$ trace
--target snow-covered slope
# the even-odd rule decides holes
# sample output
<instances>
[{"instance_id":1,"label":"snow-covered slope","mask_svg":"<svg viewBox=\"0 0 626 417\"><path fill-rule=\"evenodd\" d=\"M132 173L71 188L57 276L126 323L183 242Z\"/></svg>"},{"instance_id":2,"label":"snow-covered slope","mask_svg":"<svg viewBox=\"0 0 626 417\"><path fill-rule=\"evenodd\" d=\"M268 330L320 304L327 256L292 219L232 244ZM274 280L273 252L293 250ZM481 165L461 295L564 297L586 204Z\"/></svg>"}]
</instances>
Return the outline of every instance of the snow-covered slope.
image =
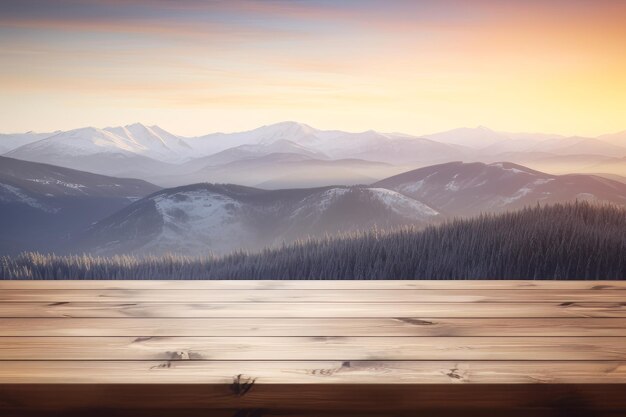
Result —
<instances>
[{"instance_id":1,"label":"snow-covered slope","mask_svg":"<svg viewBox=\"0 0 626 417\"><path fill-rule=\"evenodd\" d=\"M404 170L459 160L467 162L477 161L487 163L504 160L535 167L552 173L569 172L589 172L597 162L585 165L585 161L600 156L619 158L626 156L626 135L622 133L595 138L567 137L551 134L498 132L485 127L457 129L423 136L415 136L398 133L384 133L371 130L360 132L317 129L305 124L296 122L282 122L243 132L227 133L215 133L195 138L183 138L165 131L157 126L131 125L101 129L91 127L62 132L43 138L35 134L0 136L0 151L7 150L6 156L24 160L46 163L113 176L129 176L155 182L165 179L161 184L168 186L188 184L198 180L214 182L230 181L231 174L224 175L224 170L238 168L229 164L242 164L242 169L250 169L251 161L258 159L261 164L267 155L298 155L321 161L334 161L354 159L395 165ZM374 166L355 172L342 166L343 175L327 175L314 169L323 164L316 164L309 176L320 175L320 181L313 180L285 182L291 173L267 175L251 171L243 181L236 175L232 181L252 185L269 183L302 186L329 184L325 178L345 183L379 179L392 174ZM575 156L579 159L570 166L566 163L572 158L561 158L555 163L546 163L551 158ZM213 167L213 172L194 175L207 167ZM612 174L622 174L618 165L616 170L611 166Z\"/></svg>"},{"instance_id":2,"label":"snow-covered slope","mask_svg":"<svg viewBox=\"0 0 626 417\"><path fill-rule=\"evenodd\" d=\"M24 145L13 150L6 155L14 158L39 162L52 163L70 158L91 157L103 156L103 158L112 156L133 157L137 156L163 162L177 162L190 158L193 154L193 150L181 139L155 126L147 127L140 124L134 124L126 126L102 129L87 127L58 133L40 140Z\"/></svg>"},{"instance_id":3,"label":"snow-covered slope","mask_svg":"<svg viewBox=\"0 0 626 417\"><path fill-rule=\"evenodd\" d=\"M186 160L194 155L193 149L182 139L164 130L157 126L145 126L139 123L134 124L121 127L113 127L105 128L104 130L124 139L128 143L132 144L132 152L144 156L157 160L165 162L178 162Z\"/></svg>"},{"instance_id":4,"label":"snow-covered slope","mask_svg":"<svg viewBox=\"0 0 626 417\"><path fill-rule=\"evenodd\" d=\"M125 177L135 177L144 179L154 172L167 172L173 165L150 157L163 152L163 143L161 139L155 138L152 148L147 148L148 144L145 136L140 140L133 136L119 135L107 130L88 127L59 133L41 140L19 147L8 153L4 156L27 161L45 163L105 175ZM177 156L171 156L163 159L179 158Z\"/></svg>"},{"instance_id":5,"label":"snow-covered slope","mask_svg":"<svg viewBox=\"0 0 626 417\"><path fill-rule=\"evenodd\" d=\"M394 191L382 188L368 188L367 190L373 197L377 199L395 213L404 217L420 221L427 221L431 217L437 216L440 213L425 204Z\"/></svg>"},{"instance_id":6,"label":"snow-covered slope","mask_svg":"<svg viewBox=\"0 0 626 417\"><path fill-rule=\"evenodd\" d=\"M27 132L26 133L4 134L0 134L0 155L4 154L10 151L19 147L45 138L53 135L60 132L49 133L45 133Z\"/></svg>"},{"instance_id":7,"label":"snow-covered slope","mask_svg":"<svg viewBox=\"0 0 626 417\"><path fill-rule=\"evenodd\" d=\"M626 206L626 186L621 183L591 175L550 175L511 163L467 163L455 162L423 168L398 175L378 182L373 186L391 189L416 199L444 213L465 216L475 215L481 212L495 212L521 208L525 206L579 200L603 201Z\"/></svg>"},{"instance_id":8,"label":"snow-covered slope","mask_svg":"<svg viewBox=\"0 0 626 417\"><path fill-rule=\"evenodd\" d=\"M43 156L44 153L59 154L65 156L72 156L87 155L101 153L121 153L123 154L132 153L134 149L133 143L108 131L91 127L85 127L64 132L60 132L54 135L21 147L11 152L8 156L34 156L39 155Z\"/></svg>"},{"instance_id":9,"label":"snow-covered slope","mask_svg":"<svg viewBox=\"0 0 626 417\"><path fill-rule=\"evenodd\" d=\"M110 217L99 222L87 231L79 246L98 253L156 253L175 252L188 254L225 253L238 249L256 249L314 236L368 229L375 226L386 228L403 225L424 225L438 218L438 212L414 199L389 190L363 187L330 187L322 188L268 191L232 185L197 184L189 186L164 190L139 201Z\"/></svg>"},{"instance_id":10,"label":"snow-covered slope","mask_svg":"<svg viewBox=\"0 0 626 417\"><path fill-rule=\"evenodd\" d=\"M231 148L243 145L268 145L283 141L288 141L335 159L352 158L358 158L390 163L402 163L415 162L430 163L437 161L454 159L463 156L464 148L443 144L430 140L402 134L392 133L382 133L370 130L356 133L333 130L321 130L313 128L305 124L294 122L283 122L244 132L226 134L220 133L185 140L200 153L216 153Z\"/></svg>"},{"instance_id":11,"label":"snow-covered slope","mask_svg":"<svg viewBox=\"0 0 626 417\"><path fill-rule=\"evenodd\" d=\"M213 133L198 137L186 138L186 140L199 154L210 155L227 149L245 145L267 145L281 141L287 141L305 146L309 146L315 147L319 140L320 131L302 123L292 122L284 122L266 126L264 126L248 131L229 133Z\"/></svg>"}]
</instances>

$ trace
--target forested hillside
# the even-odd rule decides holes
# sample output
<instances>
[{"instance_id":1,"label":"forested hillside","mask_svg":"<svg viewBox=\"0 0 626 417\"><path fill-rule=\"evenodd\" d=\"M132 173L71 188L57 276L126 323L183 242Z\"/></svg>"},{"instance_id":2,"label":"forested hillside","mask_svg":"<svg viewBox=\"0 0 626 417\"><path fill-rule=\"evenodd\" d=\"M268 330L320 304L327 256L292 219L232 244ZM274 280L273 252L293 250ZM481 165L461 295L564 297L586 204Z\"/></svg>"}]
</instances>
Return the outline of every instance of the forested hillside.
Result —
<instances>
[{"instance_id":1,"label":"forested hillside","mask_svg":"<svg viewBox=\"0 0 626 417\"><path fill-rule=\"evenodd\" d=\"M626 278L626 209L610 206L598 206L580 203L529 208L520 211L496 215L483 215L470 219L453 221L419 230L407 228L390 232L372 232L353 234L341 237L306 241L259 253L236 253L226 256L197 258L173 256L139 258L124 256L105 258L82 256L63 257L30 253L13 258L0 258L0 276L5 279L17 278L28 279L622 279Z\"/></svg>"}]
</instances>

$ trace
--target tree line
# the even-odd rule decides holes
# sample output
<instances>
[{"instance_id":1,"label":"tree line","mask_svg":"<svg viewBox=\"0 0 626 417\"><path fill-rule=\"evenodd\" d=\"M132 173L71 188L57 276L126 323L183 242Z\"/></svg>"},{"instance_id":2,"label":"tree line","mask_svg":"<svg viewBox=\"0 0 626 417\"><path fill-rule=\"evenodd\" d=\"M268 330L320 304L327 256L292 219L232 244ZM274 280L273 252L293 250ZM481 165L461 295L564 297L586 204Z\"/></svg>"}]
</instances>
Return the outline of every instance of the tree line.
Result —
<instances>
[{"instance_id":1,"label":"tree line","mask_svg":"<svg viewBox=\"0 0 626 417\"><path fill-rule=\"evenodd\" d=\"M502 214L485 214L469 219L454 219L442 224L421 229L407 227L389 231L374 230L295 242L281 247L252 253L240 251L224 256L190 257L176 254L138 257L129 255L102 257L87 254L63 256L37 253L23 253L17 257L0 257L0 278L5 279L307 279L575 279L599 280L626 279L626 209L614 206L576 202L574 203L532 207Z\"/></svg>"}]
</instances>

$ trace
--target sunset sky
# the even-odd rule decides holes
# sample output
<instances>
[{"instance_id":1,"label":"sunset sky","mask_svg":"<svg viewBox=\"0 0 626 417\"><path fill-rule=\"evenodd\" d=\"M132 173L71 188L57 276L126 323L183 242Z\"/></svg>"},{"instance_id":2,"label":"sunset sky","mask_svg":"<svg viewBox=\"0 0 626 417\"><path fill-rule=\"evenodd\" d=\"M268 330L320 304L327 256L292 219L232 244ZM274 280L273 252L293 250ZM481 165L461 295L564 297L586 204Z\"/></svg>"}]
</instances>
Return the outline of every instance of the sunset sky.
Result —
<instances>
[{"instance_id":1,"label":"sunset sky","mask_svg":"<svg viewBox=\"0 0 626 417\"><path fill-rule=\"evenodd\" d=\"M420 134L464 126L485 125L498 130L594 135L626 129L626 0L431 0L200 1L132 0L3 0L0 6L0 132L47 131L91 125L100 127L138 122L156 124L177 134L190 135L246 129L284 120L297 120L318 127L358 131L369 129Z\"/></svg>"}]
</instances>

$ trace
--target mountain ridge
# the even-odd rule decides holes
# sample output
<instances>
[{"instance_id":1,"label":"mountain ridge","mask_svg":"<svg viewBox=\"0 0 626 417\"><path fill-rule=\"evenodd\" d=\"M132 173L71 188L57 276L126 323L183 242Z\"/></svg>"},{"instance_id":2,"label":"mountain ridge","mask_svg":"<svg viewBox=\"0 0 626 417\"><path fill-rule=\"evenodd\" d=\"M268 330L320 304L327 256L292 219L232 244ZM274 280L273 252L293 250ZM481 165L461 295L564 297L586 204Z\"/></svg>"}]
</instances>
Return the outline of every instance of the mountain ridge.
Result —
<instances>
[{"instance_id":1,"label":"mountain ridge","mask_svg":"<svg viewBox=\"0 0 626 417\"><path fill-rule=\"evenodd\" d=\"M295 122L282 122L242 132L210 134L198 137L184 137L172 134L157 126L136 124L101 129L89 127L60 132L38 140L28 137L30 142L9 151L3 155L19 159L45 163L112 176L135 177L164 186L183 185L192 182L237 182L249 185L272 184L293 188L321 185L325 182L351 184L380 180L395 173L457 160L489 163L504 160L556 174L600 172L616 175L624 175L626 168L620 161L626 156L626 147L621 146L619 140L565 136L535 133L514 133L498 132L483 126L475 128L461 128L429 135L416 136L399 133L384 133L371 130L356 132L317 129L307 124ZM333 173L325 172L321 162L308 162L310 171L321 177L317 181L295 167L277 163L273 168L267 164L269 154L288 154L308 156L321 161L333 161ZM358 159L369 162L387 164L396 168L383 169L380 165L362 163L358 168L340 163L348 159ZM246 178L235 174L229 169L251 170L262 169L264 174L254 172ZM10 147L22 139L5 137L5 147ZM614 158L610 163L601 158ZM256 173L262 178L255 182Z\"/></svg>"}]
</instances>

